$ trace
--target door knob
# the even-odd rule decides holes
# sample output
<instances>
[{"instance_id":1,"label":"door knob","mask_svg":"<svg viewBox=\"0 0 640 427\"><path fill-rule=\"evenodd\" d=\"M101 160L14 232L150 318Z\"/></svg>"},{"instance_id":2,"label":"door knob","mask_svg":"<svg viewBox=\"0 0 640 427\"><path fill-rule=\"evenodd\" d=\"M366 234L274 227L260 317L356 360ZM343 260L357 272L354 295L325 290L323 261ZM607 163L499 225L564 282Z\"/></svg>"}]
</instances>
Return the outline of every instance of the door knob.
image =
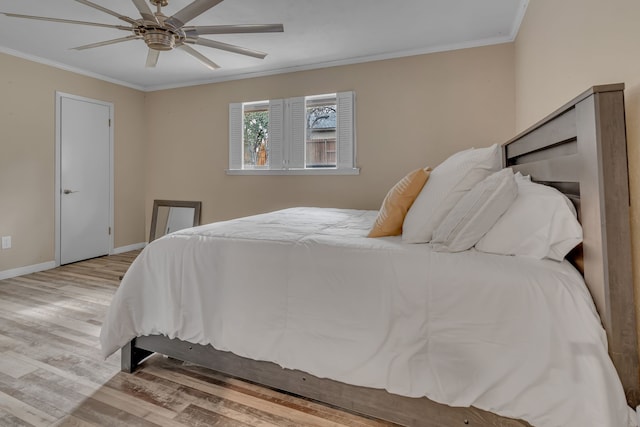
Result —
<instances>
[{"instance_id":1,"label":"door knob","mask_svg":"<svg viewBox=\"0 0 640 427\"><path fill-rule=\"evenodd\" d=\"M65 194L69 194L73 193L78 192L78 190L74 190L64 189L63 192Z\"/></svg>"}]
</instances>

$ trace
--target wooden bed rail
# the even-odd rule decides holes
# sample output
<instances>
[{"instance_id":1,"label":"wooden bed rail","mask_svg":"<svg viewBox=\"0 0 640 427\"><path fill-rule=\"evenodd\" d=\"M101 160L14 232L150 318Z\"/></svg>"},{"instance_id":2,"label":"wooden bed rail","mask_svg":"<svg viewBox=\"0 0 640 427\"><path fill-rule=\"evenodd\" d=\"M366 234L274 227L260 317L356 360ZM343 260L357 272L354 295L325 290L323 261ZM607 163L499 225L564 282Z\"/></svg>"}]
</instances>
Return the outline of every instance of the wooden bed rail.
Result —
<instances>
[{"instance_id":1,"label":"wooden bed rail","mask_svg":"<svg viewBox=\"0 0 640 427\"><path fill-rule=\"evenodd\" d=\"M212 346L193 344L176 339L169 339L163 336L156 335L138 337L124 348L133 348L137 351L123 353L122 369L129 372L147 355L155 352L210 368L229 376L245 379L273 388L309 398L354 412L409 427L532 427L528 422L503 417L472 407L452 407L432 401L426 398L411 398L388 393L384 390L359 387L328 379L319 378L308 373L296 370L284 369L274 363L243 358L232 353L215 350ZM129 358L125 363L124 356Z\"/></svg>"}]
</instances>

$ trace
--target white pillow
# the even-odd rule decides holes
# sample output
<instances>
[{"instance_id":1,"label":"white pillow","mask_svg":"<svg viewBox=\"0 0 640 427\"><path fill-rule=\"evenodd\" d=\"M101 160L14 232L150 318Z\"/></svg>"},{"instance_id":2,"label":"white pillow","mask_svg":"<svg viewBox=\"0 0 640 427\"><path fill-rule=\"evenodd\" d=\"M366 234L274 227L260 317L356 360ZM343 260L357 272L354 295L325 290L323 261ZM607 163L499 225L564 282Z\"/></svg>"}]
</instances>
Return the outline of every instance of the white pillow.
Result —
<instances>
[{"instance_id":1,"label":"white pillow","mask_svg":"<svg viewBox=\"0 0 640 427\"><path fill-rule=\"evenodd\" d=\"M431 241L433 232L464 194L469 191L472 187L492 173L500 169L502 161L502 153L499 145L495 144L491 147L480 149L470 149L459 152L451 156L433 170L428 180L406 215L403 225L402 240L408 243L426 243Z\"/></svg>"},{"instance_id":2,"label":"white pillow","mask_svg":"<svg viewBox=\"0 0 640 427\"><path fill-rule=\"evenodd\" d=\"M576 218L576 212L574 207L567 197L555 188L531 182L529 178L516 173L515 177L518 188L518 197L504 214L476 245L476 249L483 252L531 257L539 259L546 258L560 261L577 245L582 241L582 228Z\"/></svg>"},{"instance_id":3,"label":"white pillow","mask_svg":"<svg viewBox=\"0 0 640 427\"><path fill-rule=\"evenodd\" d=\"M462 197L438 227L433 233L432 243L437 251L454 252L460 252L471 248L485 235L516 199L519 191L511 169L507 168L494 173L476 185Z\"/></svg>"}]
</instances>

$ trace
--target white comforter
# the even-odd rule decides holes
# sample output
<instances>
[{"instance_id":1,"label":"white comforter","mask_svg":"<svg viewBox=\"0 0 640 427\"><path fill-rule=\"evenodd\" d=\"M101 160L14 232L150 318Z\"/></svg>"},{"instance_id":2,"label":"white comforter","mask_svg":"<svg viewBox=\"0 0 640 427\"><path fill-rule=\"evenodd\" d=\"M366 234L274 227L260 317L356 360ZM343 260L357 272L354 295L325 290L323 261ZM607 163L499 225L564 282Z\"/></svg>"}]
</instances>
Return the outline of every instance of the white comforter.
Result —
<instances>
[{"instance_id":1,"label":"white comforter","mask_svg":"<svg viewBox=\"0 0 640 427\"><path fill-rule=\"evenodd\" d=\"M229 221L219 222L171 234L151 243L132 264L115 296L102 329L101 342L105 358L137 335L161 334L199 344L211 344L218 349L356 385L379 388L404 396L423 396L453 406L473 406L510 417L524 419L536 426L615 427L636 425L606 347L606 337L582 278L569 264L486 254L474 251L455 254L433 252L428 245L404 245L399 238L365 238L377 212L311 208L296 208Z\"/></svg>"}]
</instances>

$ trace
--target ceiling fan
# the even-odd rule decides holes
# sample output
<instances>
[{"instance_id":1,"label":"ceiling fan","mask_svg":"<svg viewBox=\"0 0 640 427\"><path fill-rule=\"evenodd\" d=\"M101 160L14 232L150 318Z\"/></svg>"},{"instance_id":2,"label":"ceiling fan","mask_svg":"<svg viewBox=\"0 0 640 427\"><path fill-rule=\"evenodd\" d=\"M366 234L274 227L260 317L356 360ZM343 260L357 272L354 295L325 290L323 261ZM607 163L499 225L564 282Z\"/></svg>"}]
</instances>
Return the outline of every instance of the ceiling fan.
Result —
<instances>
[{"instance_id":1,"label":"ceiling fan","mask_svg":"<svg viewBox=\"0 0 640 427\"><path fill-rule=\"evenodd\" d=\"M162 13L161 8L167 6L169 0L148 0L156 9L155 14L146 0L132 0L141 15L141 19L135 19L128 17L87 0L74 0L80 3L116 17L130 25L114 25L82 21L8 13L0 12L7 16L13 17L118 29L133 33L125 37L84 45L72 49L79 50L84 50L117 43L141 39L146 43L149 49L146 61L146 67L155 67L161 51L169 51L175 48L179 48L213 70L221 67L189 45L198 45L263 59L267 54L262 52L200 37L201 35L222 34L284 32L283 24L214 25L210 26L186 26L187 23L224 0L195 0L169 18Z\"/></svg>"}]
</instances>

